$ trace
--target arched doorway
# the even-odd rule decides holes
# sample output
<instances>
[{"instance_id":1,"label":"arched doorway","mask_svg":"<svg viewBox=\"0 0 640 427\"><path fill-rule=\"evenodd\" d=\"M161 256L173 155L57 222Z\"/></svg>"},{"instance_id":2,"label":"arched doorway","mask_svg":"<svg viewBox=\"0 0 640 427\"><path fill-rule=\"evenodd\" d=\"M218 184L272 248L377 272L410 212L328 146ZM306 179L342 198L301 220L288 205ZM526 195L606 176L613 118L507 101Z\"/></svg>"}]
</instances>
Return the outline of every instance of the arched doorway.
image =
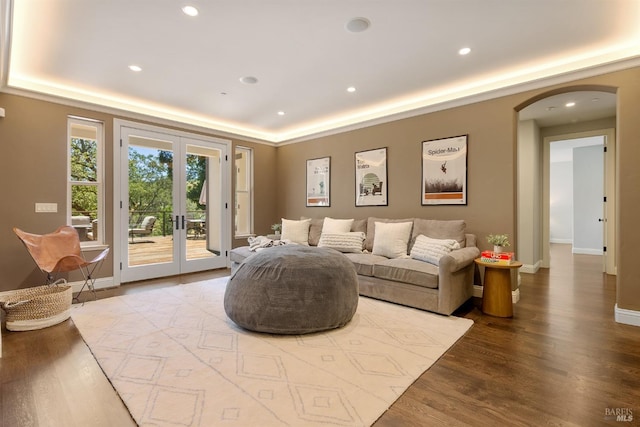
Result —
<instances>
[{"instance_id":1,"label":"arched doorway","mask_svg":"<svg viewBox=\"0 0 640 427\"><path fill-rule=\"evenodd\" d=\"M605 176L602 215L584 220L593 221L601 227L604 244L601 250L603 254L603 271L615 275L615 129L616 101L615 88L603 86L575 86L547 92L532 98L517 107L518 117L518 193L517 222L518 232L518 256L524 262L523 272L535 272L539 267L550 267L550 170L551 145L557 141L602 135L606 142L607 152L603 155ZM579 210L576 215L585 213Z\"/></svg>"}]
</instances>

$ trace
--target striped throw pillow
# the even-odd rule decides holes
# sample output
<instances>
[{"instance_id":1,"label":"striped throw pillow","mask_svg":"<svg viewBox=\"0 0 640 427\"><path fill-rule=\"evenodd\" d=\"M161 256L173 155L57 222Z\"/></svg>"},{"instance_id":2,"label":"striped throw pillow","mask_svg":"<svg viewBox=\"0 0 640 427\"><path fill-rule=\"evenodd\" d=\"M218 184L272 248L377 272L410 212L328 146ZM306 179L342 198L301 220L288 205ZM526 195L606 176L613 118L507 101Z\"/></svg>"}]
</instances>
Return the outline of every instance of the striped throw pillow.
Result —
<instances>
[{"instance_id":1,"label":"striped throw pillow","mask_svg":"<svg viewBox=\"0 0 640 427\"><path fill-rule=\"evenodd\" d=\"M342 233L322 233L317 247L325 247L334 249L344 253L362 253L365 236L364 232L344 232Z\"/></svg>"}]
</instances>

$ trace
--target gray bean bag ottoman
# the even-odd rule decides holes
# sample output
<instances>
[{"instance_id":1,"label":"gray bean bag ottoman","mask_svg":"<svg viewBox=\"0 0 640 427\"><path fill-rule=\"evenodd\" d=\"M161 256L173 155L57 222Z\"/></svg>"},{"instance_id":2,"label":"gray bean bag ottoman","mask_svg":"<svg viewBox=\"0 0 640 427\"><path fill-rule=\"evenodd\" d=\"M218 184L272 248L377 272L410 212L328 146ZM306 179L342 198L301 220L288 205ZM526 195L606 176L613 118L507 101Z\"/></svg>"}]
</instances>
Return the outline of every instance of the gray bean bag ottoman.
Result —
<instances>
[{"instance_id":1,"label":"gray bean bag ottoman","mask_svg":"<svg viewBox=\"0 0 640 427\"><path fill-rule=\"evenodd\" d=\"M356 310L358 302L358 284L356 272L352 262L340 253L332 249L293 245L287 245L265 249L245 259L231 277L227 285L224 298L224 309L229 318L243 328L254 331L281 334L303 334L341 327L351 320Z\"/></svg>"}]
</instances>

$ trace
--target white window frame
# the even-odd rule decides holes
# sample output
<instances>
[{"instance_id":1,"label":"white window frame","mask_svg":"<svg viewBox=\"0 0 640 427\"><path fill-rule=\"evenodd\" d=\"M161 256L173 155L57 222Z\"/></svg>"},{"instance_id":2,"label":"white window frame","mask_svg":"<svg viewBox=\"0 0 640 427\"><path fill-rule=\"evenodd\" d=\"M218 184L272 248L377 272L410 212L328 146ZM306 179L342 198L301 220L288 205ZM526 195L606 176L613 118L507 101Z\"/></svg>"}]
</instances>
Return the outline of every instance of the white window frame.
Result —
<instances>
[{"instance_id":1,"label":"white window frame","mask_svg":"<svg viewBox=\"0 0 640 427\"><path fill-rule=\"evenodd\" d=\"M254 187L253 176L253 149L245 146L236 146L234 152L234 161L233 163L235 180L234 191L234 234L235 238L243 238L253 235L254 225L254 208L253 191ZM237 233L236 211L238 202L238 193L247 193L250 206L248 207L249 221L249 233ZM247 185L246 190L238 190L237 169L235 161L236 155L240 152L247 154L247 169L245 178Z\"/></svg>"},{"instance_id":2,"label":"white window frame","mask_svg":"<svg viewBox=\"0 0 640 427\"><path fill-rule=\"evenodd\" d=\"M95 186L97 189L97 208L96 217L101 220L97 222L97 228L98 240L81 241L81 247L85 248L92 247L101 247L105 246L105 203L104 180L104 123L100 121L92 119L73 116L69 116L67 122L67 224L72 226L72 186L77 185L82 185ZM96 183L90 183L80 182L71 180L71 139L75 136L73 130L74 125L93 127L96 128Z\"/></svg>"}]
</instances>

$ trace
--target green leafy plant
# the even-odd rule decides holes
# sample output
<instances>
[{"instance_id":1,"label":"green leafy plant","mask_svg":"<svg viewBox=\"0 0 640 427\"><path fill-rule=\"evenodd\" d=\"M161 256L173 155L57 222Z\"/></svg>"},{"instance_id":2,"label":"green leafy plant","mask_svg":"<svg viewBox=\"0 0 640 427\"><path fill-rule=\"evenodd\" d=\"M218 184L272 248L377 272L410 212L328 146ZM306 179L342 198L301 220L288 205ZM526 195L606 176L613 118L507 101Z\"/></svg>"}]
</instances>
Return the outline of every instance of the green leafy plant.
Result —
<instances>
[{"instance_id":1,"label":"green leafy plant","mask_svg":"<svg viewBox=\"0 0 640 427\"><path fill-rule=\"evenodd\" d=\"M280 223L276 223L271 226L271 229L276 232L277 232L281 231L281 227L282 227Z\"/></svg>"},{"instance_id":2,"label":"green leafy plant","mask_svg":"<svg viewBox=\"0 0 640 427\"><path fill-rule=\"evenodd\" d=\"M509 239L507 234L491 234L487 236L487 242L495 246L507 247L511 245L510 244Z\"/></svg>"}]
</instances>

